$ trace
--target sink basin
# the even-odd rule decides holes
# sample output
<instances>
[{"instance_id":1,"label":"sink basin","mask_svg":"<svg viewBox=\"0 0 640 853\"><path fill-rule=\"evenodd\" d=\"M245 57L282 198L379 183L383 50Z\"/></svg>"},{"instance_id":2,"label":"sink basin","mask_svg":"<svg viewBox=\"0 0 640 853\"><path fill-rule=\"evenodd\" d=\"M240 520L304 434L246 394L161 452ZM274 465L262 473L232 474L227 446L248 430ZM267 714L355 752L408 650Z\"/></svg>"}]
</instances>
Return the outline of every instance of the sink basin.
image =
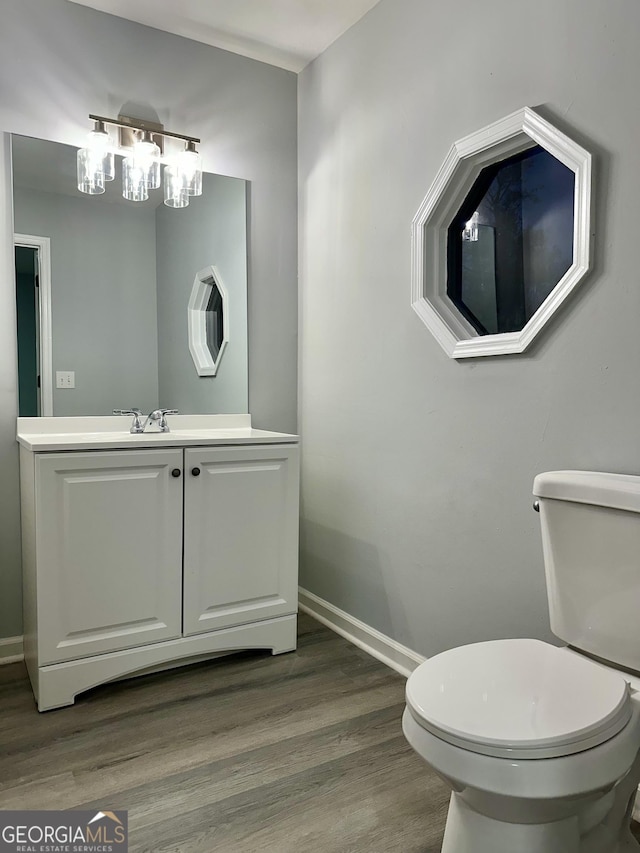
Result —
<instances>
[{"instance_id":1,"label":"sink basin","mask_svg":"<svg viewBox=\"0 0 640 853\"><path fill-rule=\"evenodd\" d=\"M87 442L111 443L118 444L124 443L133 445L137 444L160 443L179 443L185 441L193 441L199 439L210 439L218 436L221 430L185 430L177 429L165 433L156 431L140 433L132 433L128 430L116 431L106 431L63 433L57 433L56 438L60 441L83 444Z\"/></svg>"}]
</instances>

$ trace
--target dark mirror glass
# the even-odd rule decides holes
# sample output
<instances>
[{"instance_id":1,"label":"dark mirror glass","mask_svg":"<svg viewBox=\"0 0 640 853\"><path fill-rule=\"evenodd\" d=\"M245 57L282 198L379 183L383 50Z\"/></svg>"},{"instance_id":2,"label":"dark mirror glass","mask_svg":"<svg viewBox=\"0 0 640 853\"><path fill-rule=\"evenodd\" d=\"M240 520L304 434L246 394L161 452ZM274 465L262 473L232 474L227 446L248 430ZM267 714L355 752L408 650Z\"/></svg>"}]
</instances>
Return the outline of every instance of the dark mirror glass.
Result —
<instances>
[{"instance_id":1,"label":"dark mirror glass","mask_svg":"<svg viewBox=\"0 0 640 853\"><path fill-rule=\"evenodd\" d=\"M447 295L480 335L521 331L563 277L573 262L574 196L574 172L540 146L534 147L483 169L450 226L447 235Z\"/></svg>"},{"instance_id":2,"label":"dark mirror glass","mask_svg":"<svg viewBox=\"0 0 640 853\"><path fill-rule=\"evenodd\" d=\"M224 329L223 316L223 300L220 291L214 278L210 278L206 283L211 285L211 290L208 302L205 310L206 320L206 333L207 345L214 363L217 359L222 345Z\"/></svg>"}]
</instances>

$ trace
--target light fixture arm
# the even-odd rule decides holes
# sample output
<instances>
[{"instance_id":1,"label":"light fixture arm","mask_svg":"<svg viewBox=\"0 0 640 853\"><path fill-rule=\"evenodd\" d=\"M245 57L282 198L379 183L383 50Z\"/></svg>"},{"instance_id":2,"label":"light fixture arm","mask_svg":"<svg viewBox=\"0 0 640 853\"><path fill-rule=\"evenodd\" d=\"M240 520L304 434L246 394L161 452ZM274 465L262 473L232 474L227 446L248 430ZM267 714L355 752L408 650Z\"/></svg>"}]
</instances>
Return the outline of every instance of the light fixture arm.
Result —
<instances>
[{"instance_id":1,"label":"light fixture arm","mask_svg":"<svg viewBox=\"0 0 640 853\"><path fill-rule=\"evenodd\" d=\"M163 129L158 129L157 125L138 120L129 119L125 122L115 119L89 114L91 120L129 130L136 130L144 132L150 132L154 135L177 139L192 143L201 143L199 138L167 131Z\"/></svg>"}]
</instances>

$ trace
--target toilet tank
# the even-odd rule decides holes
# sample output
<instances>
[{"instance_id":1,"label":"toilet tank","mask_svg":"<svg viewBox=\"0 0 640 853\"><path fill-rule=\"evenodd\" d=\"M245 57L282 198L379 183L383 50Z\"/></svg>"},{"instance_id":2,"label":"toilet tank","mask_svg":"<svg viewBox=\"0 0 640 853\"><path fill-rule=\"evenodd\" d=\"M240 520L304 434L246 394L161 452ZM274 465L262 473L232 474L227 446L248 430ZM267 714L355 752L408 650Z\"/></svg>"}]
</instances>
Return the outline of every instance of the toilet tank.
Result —
<instances>
[{"instance_id":1,"label":"toilet tank","mask_svg":"<svg viewBox=\"0 0 640 853\"><path fill-rule=\"evenodd\" d=\"M547 589L552 632L569 645L627 669L640 670L640 476L580 471L558 471L540 474L535 478L533 491L539 505Z\"/></svg>"}]
</instances>

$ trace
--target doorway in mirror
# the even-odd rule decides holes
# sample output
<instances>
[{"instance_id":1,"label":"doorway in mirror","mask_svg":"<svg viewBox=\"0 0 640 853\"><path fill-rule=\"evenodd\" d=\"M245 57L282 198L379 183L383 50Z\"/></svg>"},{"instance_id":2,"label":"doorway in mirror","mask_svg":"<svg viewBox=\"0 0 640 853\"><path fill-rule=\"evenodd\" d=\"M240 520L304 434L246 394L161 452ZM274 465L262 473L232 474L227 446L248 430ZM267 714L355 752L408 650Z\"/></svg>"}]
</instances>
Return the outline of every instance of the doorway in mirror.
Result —
<instances>
[{"instance_id":1,"label":"doorway in mirror","mask_svg":"<svg viewBox=\"0 0 640 853\"><path fill-rule=\"evenodd\" d=\"M52 403L50 288L49 240L45 237L21 234L14 234L17 336L18 346L18 371L19 417L53 415Z\"/></svg>"}]
</instances>

